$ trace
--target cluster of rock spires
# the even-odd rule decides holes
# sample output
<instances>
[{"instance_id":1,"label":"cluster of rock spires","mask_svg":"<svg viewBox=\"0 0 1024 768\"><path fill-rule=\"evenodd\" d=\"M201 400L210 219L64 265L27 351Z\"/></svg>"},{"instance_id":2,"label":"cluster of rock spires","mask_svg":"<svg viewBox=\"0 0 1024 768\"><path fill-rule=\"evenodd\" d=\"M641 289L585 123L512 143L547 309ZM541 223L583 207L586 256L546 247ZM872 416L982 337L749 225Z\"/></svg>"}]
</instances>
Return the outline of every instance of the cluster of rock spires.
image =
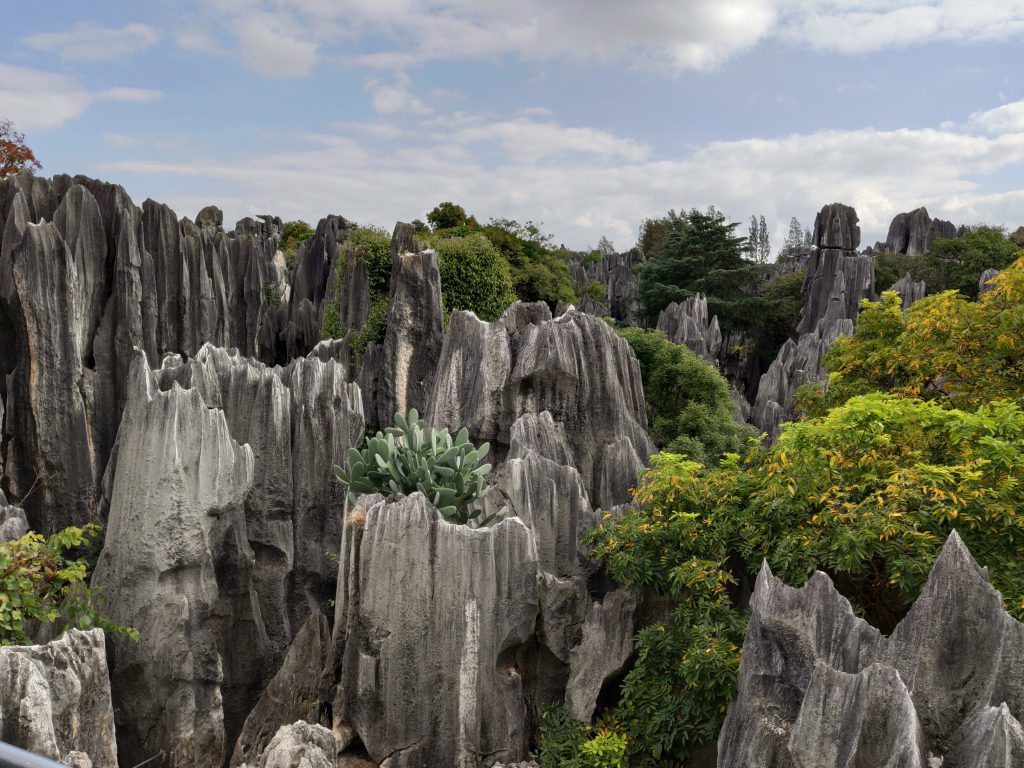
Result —
<instances>
[{"instance_id":1,"label":"cluster of rock spires","mask_svg":"<svg viewBox=\"0 0 1024 768\"><path fill-rule=\"evenodd\" d=\"M617 321L633 323L638 318L638 304L637 300L639 281L635 269L644 262L644 257L638 248L624 253L602 253L598 261L590 261L585 254L574 254L568 260L568 269L578 295L582 296L579 310L602 317L611 317ZM596 284L603 288L604 300L596 300L585 294L589 285Z\"/></svg>"},{"instance_id":2,"label":"cluster of rock spires","mask_svg":"<svg viewBox=\"0 0 1024 768\"><path fill-rule=\"evenodd\" d=\"M816 572L802 589L789 588L773 576L766 563L762 568L751 603L751 616L741 662L737 698L730 709L718 742L718 768L808 768L820 766L899 766L907 768L1008 768L1024 764L1024 681L1019 673L1024 660L1024 626L1003 611L1002 599L955 532L950 535L919 598L888 638L859 618L824 573Z\"/></svg>"},{"instance_id":3,"label":"cluster of rock spires","mask_svg":"<svg viewBox=\"0 0 1024 768\"><path fill-rule=\"evenodd\" d=\"M394 229L386 336L357 356L350 343L369 315L369 274L359 252L337 258L352 224L330 215L298 250L290 273L278 249L279 218L242 219L229 233L218 208L203 208L193 222L150 200L137 208L120 187L82 178L20 175L0 182L0 336L13 342L0 345L0 471L14 505L0 492L0 538L17 538L31 526L46 533L98 517L107 529L92 583L105 591L110 619L139 629L140 641L75 630L45 645L0 650L0 738L76 766L134 764L163 751L165 766L290 768L518 765L527 755L538 705L563 700L580 720L592 719L602 691L630 662L637 596L605 582L582 552L581 536L599 523L599 513L629 502L629 487L651 454L639 368L629 346L598 317L635 318L636 254L608 255L596 264L569 263L576 284L602 283L608 300L552 313L547 305L515 303L494 323L455 310L445 323L436 253L420 249L408 224ZM494 484L477 503L509 513L497 526L479 530L447 523L423 496L365 496L350 506L331 471L371 428L415 407L436 427L468 428L473 442L490 442ZM799 341L789 342L762 381L754 418L769 431L785 417L796 385L820 373L820 357L838 335L851 332L861 297L874 295L870 257L856 255L860 235L853 209L833 204L818 214L814 249L793 262L807 270ZM662 312L658 328L724 369L741 340L724 338L702 295ZM320 339L332 294L345 338ZM736 732L750 697L742 692L728 726ZM909 302L925 289L907 278L896 285Z\"/></svg>"},{"instance_id":4,"label":"cluster of rock spires","mask_svg":"<svg viewBox=\"0 0 1024 768\"><path fill-rule=\"evenodd\" d=\"M958 229L953 223L939 219L932 219L924 206L911 212L898 214L892 221L885 241L876 243L873 250L912 255L919 255L929 252L934 242L939 239L951 239L962 235L964 231L962 227Z\"/></svg>"},{"instance_id":5,"label":"cluster of rock spires","mask_svg":"<svg viewBox=\"0 0 1024 768\"><path fill-rule=\"evenodd\" d=\"M60 758L79 749L97 765L135 764L163 750L167 766L276 765L300 741L304 760L316 761L313 742L332 766L342 759L389 766L511 764L526 757L538 704L567 698L581 718L591 717L604 682L621 672L631 653L634 596L587 585L595 567L581 555L580 536L598 523L597 509L625 503L632 480L651 454L639 368L627 344L598 317L570 308L555 317L545 304L514 304L493 324L456 310L444 328L437 256L418 248L407 225L396 226L386 337L356 357L348 341L318 338L329 285L341 285L343 328L357 330L367 317L367 274L358 253L337 276L337 253L351 226L338 216L325 219L299 250L290 276L275 248L280 222L267 216L223 232L219 210L205 208L194 223L151 201L136 209L121 189L82 178L19 176L1 183L0 322L16 343L2 349L5 483L29 515L0 498L4 536L23 534L27 523L46 533L99 516L107 531L92 582L106 594L109 618L139 630L139 642L114 636L87 666L107 698L106 752L88 741L42 739L7 727L14 702L3 703L3 738ZM438 426L468 427L473 441L490 440L495 483L480 503L510 510L502 523L481 531L448 524L423 497L364 498L351 510L331 471L373 426L415 406ZM101 723L84 709L74 713L84 727ZM86 643L71 633L58 642Z\"/></svg>"}]
</instances>

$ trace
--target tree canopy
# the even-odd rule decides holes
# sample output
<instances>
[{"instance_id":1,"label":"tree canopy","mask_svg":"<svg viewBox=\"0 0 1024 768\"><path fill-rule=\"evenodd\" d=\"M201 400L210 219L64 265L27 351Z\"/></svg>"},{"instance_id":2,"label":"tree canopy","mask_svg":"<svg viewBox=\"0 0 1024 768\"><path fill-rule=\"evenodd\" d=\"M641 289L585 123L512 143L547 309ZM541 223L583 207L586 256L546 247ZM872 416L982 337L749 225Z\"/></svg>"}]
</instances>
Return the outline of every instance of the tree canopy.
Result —
<instances>
[{"instance_id":1,"label":"tree canopy","mask_svg":"<svg viewBox=\"0 0 1024 768\"><path fill-rule=\"evenodd\" d=\"M664 240L652 258L639 268L639 298L645 316L652 321L670 302L679 302L701 292L707 297L709 313L717 316L724 331L745 331L755 328L765 308L765 301L757 293L765 274L765 267L746 259L749 250L746 238L735 236L736 223L730 223L723 214L712 209L704 213L695 209L686 214L684 221L673 222Z\"/></svg>"},{"instance_id":2,"label":"tree canopy","mask_svg":"<svg viewBox=\"0 0 1024 768\"><path fill-rule=\"evenodd\" d=\"M16 130L12 121L5 119L0 119L0 178L4 178L24 170L39 170L43 167L36 158L33 152L26 144L24 134Z\"/></svg>"}]
</instances>

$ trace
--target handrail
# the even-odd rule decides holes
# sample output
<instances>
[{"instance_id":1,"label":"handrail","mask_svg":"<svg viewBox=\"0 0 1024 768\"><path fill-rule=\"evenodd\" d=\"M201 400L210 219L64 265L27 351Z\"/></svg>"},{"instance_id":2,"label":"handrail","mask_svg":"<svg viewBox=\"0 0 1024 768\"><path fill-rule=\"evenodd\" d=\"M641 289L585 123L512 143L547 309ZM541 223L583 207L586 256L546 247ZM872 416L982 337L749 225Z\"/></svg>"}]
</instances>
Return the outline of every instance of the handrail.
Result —
<instances>
[{"instance_id":1,"label":"handrail","mask_svg":"<svg viewBox=\"0 0 1024 768\"><path fill-rule=\"evenodd\" d=\"M0 741L0 768L67 768L61 763L7 743ZM156 754L137 764L134 768L140 768L155 760L164 756L165 752L162 750Z\"/></svg>"}]
</instances>

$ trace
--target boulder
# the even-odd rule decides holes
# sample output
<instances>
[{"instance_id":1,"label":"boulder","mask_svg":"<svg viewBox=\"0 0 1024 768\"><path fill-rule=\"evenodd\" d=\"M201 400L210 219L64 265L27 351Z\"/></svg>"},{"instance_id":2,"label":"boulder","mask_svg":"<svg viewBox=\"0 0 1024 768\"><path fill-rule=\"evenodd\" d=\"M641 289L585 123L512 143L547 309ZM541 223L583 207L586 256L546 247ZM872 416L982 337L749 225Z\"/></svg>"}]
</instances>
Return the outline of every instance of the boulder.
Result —
<instances>
[{"instance_id":1,"label":"boulder","mask_svg":"<svg viewBox=\"0 0 1024 768\"><path fill-rule=\"evenodd\" d=\"M94 768L116 768L118 760L114 721L103 631L98 629L87 631L73 629L44 645L0 647L0 740L45 757L67 764L84 754Z\"/></svg>"},{"instance_id":2,"label":"boulder","mask_svg":"<svg viewBox=\"0 0 1024 768\"><path fill-rule=\"evenodd\" d=\"M262 752L250 763L244 764L253 768L337 768L337 746L333 734L326 728L300 720L288 725L281 726Z\"/></svg>"},{"instance_id":3,"label":"boulder","mask_svg":"<svg viewBox=\"0 0 1024 768\"><path fill-rule=\"evenodd\" d=\"M201 227L210 227L223 228L223 211L214 205L210 205L201 209L196 216L195 223Z\"/></svg>"},{"instance_id":4,"label":"boulder","mask_svg":"<svg viewBox=\"0 0 1024 768\"><path fill-rule=\"evenodd\" d=\"M1024 626L1004 612L1001 598L955 532L950 535L918 600L888 638L859 619L825 574L816 572L802 589L790 589L774 578L765 563L757 580L740 670L737 697L729 711L718 742L718 765L723 768L855 765L930 766L941 760L947 765L1009 766L1018 764L1024 740L1019 720L1024 711L1024 682L1016 671L1024 661Z\"/></svg>"},{"instance_id":5,"label":"boulder","mask_svg":"<svg viewBox=\"0 0 1024 768\"><path fill-rule=\"evenodd\" d=\"M19 539L29 531L27 518L23 509L8 503L5 494L0 490L0 542Z\"/></svg>"}]
</instances>

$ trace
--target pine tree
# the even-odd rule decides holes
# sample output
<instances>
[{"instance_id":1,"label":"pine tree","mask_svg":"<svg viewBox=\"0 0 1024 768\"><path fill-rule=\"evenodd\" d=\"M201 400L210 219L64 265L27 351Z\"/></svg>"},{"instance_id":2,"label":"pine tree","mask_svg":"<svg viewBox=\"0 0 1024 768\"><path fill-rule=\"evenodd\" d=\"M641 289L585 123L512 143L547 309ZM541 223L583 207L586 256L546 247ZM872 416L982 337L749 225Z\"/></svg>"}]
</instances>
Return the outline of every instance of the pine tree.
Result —
<instances>
[{"instance_id":1,"label":"pine tree","mask_svg":"<svg viewBox=\"0 0 1024 768\"><path fill-rule=\"evenodd\" d=\"M757 217L751 214L748 232L748 251L754 259L758 259L760 244L760 235Z\"/></svg>"},{"instance_id":2,"label":"pine tree","mask_svg":"<svg viewBox=\"0 0 1024 768\"><path fill-rule=\"evenodd\" d=\"M722 213L712 210L705 214L695 209L685 216L687 226L671 231L657 255L640 268L639 298L648 319L652 320L671 302L684 300L701 292L707 297L709 313L717 316L724 331L746 331L756 327L767 306L766 301L757 295L765 274L765 267L748 260L748 238L735 236L735 230L739 223L728 222Z\"/></svg>"},{"instance_id":3,"label":"pine tree","mask_svg":"<svg viewBox=\"0 0 1024 768\"><path fill-rule=\"evenodd\" d=\"M812 245L812 234L810 229L806 228L804 230L804 244L810 246L808 245Z\"/></svg>"}]
</instances>

